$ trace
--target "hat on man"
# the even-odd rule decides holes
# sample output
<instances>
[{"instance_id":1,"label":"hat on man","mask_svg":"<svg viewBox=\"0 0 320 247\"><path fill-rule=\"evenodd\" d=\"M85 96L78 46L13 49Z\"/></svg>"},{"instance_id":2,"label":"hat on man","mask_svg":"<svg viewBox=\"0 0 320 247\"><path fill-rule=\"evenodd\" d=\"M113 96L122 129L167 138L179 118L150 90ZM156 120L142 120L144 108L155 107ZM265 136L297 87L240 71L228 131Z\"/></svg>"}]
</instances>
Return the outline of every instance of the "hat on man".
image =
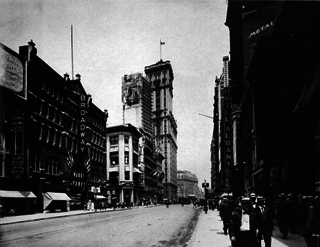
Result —
<instances>
[{"instance_id":1,"label":"hat on man","mask_svg":"<svg viewBox=\"0 0 320 247\"><path fill-rule=\"evenodd\" d=\"M257 199L257 203L262 203L266 201L266 199L264 197L260 196L258 196Z\"/></svg>"},{"instance_id":2,"label":"hat on man","mask_svg":"<svg viewBox=\"0 0 320 247\"><path fill-rule=\"evenodd\" d=\"M241 199L241 203L251 203L251 201L249 197L244 197Z\"/></svg>"},{"instance_id":3,"label":"hat on man","mask_svg":"<svg viewBox=\"0 0 320 247\"><path fill-rule=\"evenodd\" d=\"M250 196L250 198L256 198L256 194L255 193L251 193Z\"/></svg>"}]
</instances>

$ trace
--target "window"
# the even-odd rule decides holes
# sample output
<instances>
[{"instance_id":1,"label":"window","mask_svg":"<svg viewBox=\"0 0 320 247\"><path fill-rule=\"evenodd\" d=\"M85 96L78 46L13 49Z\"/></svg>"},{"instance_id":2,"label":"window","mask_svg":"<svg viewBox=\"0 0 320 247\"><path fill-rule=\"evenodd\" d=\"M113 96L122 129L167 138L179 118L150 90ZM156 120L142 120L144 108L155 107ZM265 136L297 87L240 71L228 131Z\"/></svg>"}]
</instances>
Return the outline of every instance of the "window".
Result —
<instances>
[{"instance_id":1,"label":"window","mask_svg":"<svg viewBox=\"0 0 320 247\"><path fill-rule=\"evenodd\" d=\"M156 135L160 135L161 133L161 124L162 123L158 122L156 124Z\"/></svg>"},{"instance_id":2,"label":"window","mask_svg":"<svg viewBox=\"0 0 320 247\"><path fill-rule=\"evenodd\" d=\"M46 162L46 172L47 174L60 175L60 168L61 166L59 161L57 157L55 156L49 156Z\"/></svg>"},{"instance_id":3,"label":"window","mask_svg":"<svg viewBox=\"0 0 320 247\"><path fill-rule=\"evenodd\" d=\"M133 166L136 167L138 166L139 162L139 156L137 154L133 154Z\"/></svg>"},{"instance_id":4,"label":"window","mask_svg":"<svg viewBox=\"0 0 320 247\"><path fill-rule=\"evenodd\" d=\"M160 110L161 106L160 101L160 90L158 91L156 91L156 110Z\"/></svg>"},{"instance_id":5,"label":"window","mask_svg":"<svg viewBox=\"0 0 320 247\"><path fill-rule=\"evenodd\" d=\"M32 163L33 167L33 171L38 172L40 171L40 157L41 157L39 152L35 152L33 156L33 162L32 160L33 165Z\"/></svg>"},{"instance_id":6,"label":"window","mask_svg":"<svg viewBox=\"0 0 320 247\"><path fill-rule=\"evenodd\" d=\"M111 136L110 139L110 145L118 145L119 139L119 137L117 136Z\"/></svg>"},{"instance_id":7,"label":"window","mask_svg":"<svg viewBox=\"0 0 320 247\"><path fill-rule=\"evenodd\" d=\"M110 165L111 167L118 166L119 164L119 156L118 152L110 152Z\"/></svg>"},{"instance_id":8,"label":"window","mask_svg":"<svg viewBox=\"0 0 320 247\"><path fill-rule=\"evenodd\" d=\"M130 180L130 172L129 171L125 171L125 180Z\"/></svg>"},{"instance_id":9,"label":"window","mask_svg":"<svg viewBox=\"0 0 320 247\"><path fill-rule=\"evenodd\" d=\"M132 144L133 150L138 151L139 147L138 140L135 138L132 139Z\"/></svg>"},{"instance_id":10,"label":"window","mask_svg":"<svg viewBox=\"0 0 320 247\"><path fill-rule=\"evenodd\" d=\"M4 133L0 132L0 177L3 177L5 174L5 150L6 152L5 147L5 137Z\"/></svg>"},{"instance_id":11,"label":"window","mask_svg":"<svg viewBox=\"0 0 320 247\"><path fill-rule=\"evenodd\" d=\"M124 138L124 142L125 144L129 144L129 136L125 135Z\"/></svg>"},{"instance_id":12,"label":"window","mask_svg":"<svg viewBox=\"0 0 320 247\"><path fill-rule=\"evenodd\" d=\"M125 165L129 165L129 153L130 152L126 151L125 152L124 160L125 159L124 161Z\"/></svg>"},{"instance_id":13,"label":"window","mask_svg":"<svg viewBox=\"0 0 320 247\"><path fill-rule=\"evenodd\" d=\"M99 181L99 173L97 169L93 169L91 173L91 180L94 181Z\"/></svg>"},{"instance_id":14,"label":"window","mask_svg":"<svg viewBox=\"0 0 320 247\"><path fill-rule=\"evenodd\" d=\"M15 132L16 140L16 151L15 149L16 154L22 154L23 152L23 146L24 140L23 131L17 131Z\"/></svg>"},{"instance_id":15,"label":"window","mask_svg":"<svg viewBox=\"0 0 320 247\"><path fill-rule=\"evenodd\" d=\"M164 92L164 108L166 108L167 104L167 98L166 95L167 97L166 91L165 89Z\"/></svg>"}]
</instances>

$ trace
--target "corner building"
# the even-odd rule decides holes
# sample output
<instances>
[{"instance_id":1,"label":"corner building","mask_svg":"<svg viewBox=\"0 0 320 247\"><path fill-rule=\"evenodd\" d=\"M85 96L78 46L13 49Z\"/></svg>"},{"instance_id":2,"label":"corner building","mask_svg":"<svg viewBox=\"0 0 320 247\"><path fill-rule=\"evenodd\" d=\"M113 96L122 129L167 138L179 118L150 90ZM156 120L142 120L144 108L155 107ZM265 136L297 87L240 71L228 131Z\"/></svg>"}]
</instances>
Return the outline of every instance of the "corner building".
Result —
<instances>
[{"instance_id":1,"label":"corner building","mask_svg":"<svg viewBox=\"0 0 320 247\"><path fill-rule=\"evenodd\" d=\"M143 137L139 139L140 151L140 156L139 165L141 182L141 190L139 196L145 203L153 203L155 204L162 200L164 196L164 190L162 182L164 175L162 171L163 154L163 150L156 146L154 142L154 131L152 127L151 110L152 112L152 96L151 85L141 73L136 73L128 75L124 75L122 79L122 93L123 111L124 123L133 125L139 130Z\"/></svg>"},{"instance_id":2,"label":"corner building","mask_svg":"<svg viewBox=\"0 0 320 247\"><path fill-rule=\"evenodd\" d=\"M165 195L170 200L177 200L177 124L173 114L173 85L174 75L170 61L166 61L160 60L159 62L145 67L145 73L147 79L151 85L152 95L152 122L154 130L155 140L156 146L160 147L164 154L164 162L163 166Z\"/></svg>"}]
</instances>

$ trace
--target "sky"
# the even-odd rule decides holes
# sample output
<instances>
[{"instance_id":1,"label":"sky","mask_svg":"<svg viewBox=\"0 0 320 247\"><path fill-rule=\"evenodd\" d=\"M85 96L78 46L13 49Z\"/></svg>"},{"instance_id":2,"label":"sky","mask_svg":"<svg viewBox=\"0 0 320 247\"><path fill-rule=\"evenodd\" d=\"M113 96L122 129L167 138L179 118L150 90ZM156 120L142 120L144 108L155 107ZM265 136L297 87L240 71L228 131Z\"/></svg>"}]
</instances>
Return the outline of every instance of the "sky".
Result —
<instances>
[{"instance_id":1,"label":"sky","mask_svg":"<svg viewBox=\"0 0 320 247\"><path fill-rule=\"evenodd\" d=\"M173 114L177 122L178 130L177 143L178 147L177 170L187 170L197 175L200 187L204 180L210 182L211 161L210 156L210 147L213 130L213 119L201 115L213 116L213 106L215 78L220 76L222 72L222 58L229 55L229 31L225 25L227 5L227 0L67 0L0 0L0 42L14 51L19 52L19 46L25 45L32 39L38 49L38 56L57 72L61 75L65 73L72 75L71 50L71 24L73 28L73 48L74 74L80 73L82 83L87 93L92 95L93 103L102 110L107 109L109 113L108 126L122 124L121 79L125 74L144 72L144 67L160 61L160 39L166 44L161 47L161 59L170 61L172 66L174 75L173 88Z\"/></svg>"}]
</instances>

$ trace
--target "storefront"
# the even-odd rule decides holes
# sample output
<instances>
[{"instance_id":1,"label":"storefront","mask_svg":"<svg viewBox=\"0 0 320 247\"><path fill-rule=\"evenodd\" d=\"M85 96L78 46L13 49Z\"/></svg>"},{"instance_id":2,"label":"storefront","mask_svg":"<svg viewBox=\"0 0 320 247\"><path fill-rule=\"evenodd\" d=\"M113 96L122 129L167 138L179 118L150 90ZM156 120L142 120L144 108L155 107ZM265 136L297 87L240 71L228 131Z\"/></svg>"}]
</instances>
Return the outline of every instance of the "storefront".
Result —
<instances>
[{"instance_id":1,"label":"storefront","mask_svg":"<svg viewBox=\"0 0 320 247\"><path fill-rule=\"evenodd\" d=\"M70 211L70 203L71 199L64 193L51 192L47 192L42 194L43 196L43 208L44 212L49 212L66 211Z\"/></svg>"},{"instance_id":2,"label":"storefront","mask_svg":"<svg viewBox=\"0 0 320 247\"><path fill-rule=\"evenodd\" d=\"M2 204L5 216L6 215L15 215L33 213L35 209L36 199L37 197L30 191L14 191L0 190L0 203Z\"/></svg>"}]
</instances>

